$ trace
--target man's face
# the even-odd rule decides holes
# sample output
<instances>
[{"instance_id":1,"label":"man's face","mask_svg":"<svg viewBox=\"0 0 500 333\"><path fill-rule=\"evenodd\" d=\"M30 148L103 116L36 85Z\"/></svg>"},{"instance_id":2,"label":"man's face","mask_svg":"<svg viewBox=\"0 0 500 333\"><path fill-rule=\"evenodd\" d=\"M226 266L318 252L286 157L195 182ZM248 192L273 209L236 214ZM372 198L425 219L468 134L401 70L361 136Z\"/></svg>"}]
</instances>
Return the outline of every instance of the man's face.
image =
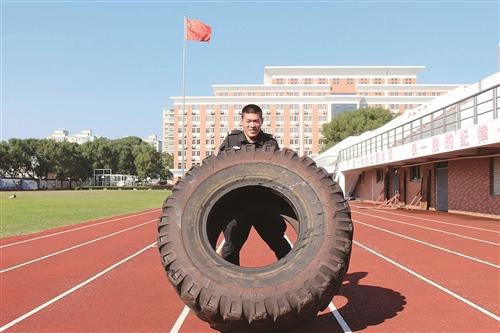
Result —
<instances>
[{"instance_id":1,"label":"man's face","mask_svg":"<svg viewBox=\"0 0 500 333\"><path fill-rule=\"evenodd\" d=\"M262 124L262 120L257 113L243 113L242 124L243 130L245 134L248 138L252 140L256 138L261 129Z\"/></svg>"}]
</instances>

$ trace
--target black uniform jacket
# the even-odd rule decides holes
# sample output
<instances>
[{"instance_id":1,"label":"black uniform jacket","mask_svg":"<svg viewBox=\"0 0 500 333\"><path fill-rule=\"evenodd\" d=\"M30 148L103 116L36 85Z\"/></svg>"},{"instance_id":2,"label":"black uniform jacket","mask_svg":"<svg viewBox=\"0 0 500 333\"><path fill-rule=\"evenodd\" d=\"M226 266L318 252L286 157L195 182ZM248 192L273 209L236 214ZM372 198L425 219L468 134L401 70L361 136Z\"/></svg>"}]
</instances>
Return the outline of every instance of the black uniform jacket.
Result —
<instances>
[{"instance_id":1,"label":"black uniform jacket","mask_svg":"<svg viewBox=\"0 0 500 333\"><path fill-rule=\"evenodd\" d=\"M247 139L243 131L241 130L232 130L228 135L223 142L219 148L219 151L222 151L230 149L237 149L235 150L241 149L244 145L253 144L257 147L261 147L267 144L275 146L275 150L279 150L279 146L278 143L271 134L265 133L261 130L252 144Z\"/></svg>"}]
</instances>

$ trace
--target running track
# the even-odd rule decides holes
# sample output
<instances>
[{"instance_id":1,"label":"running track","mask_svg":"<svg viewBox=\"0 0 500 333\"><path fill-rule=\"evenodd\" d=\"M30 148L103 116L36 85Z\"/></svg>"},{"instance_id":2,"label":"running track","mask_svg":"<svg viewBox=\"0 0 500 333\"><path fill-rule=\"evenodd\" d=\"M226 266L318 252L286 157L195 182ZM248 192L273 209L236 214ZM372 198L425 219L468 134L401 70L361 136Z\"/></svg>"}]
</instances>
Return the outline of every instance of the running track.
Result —
<instances>
[{"instance_id":1,"label":"running track","mask_svg":"<svg viewBox=\"0 0 500 333\"><path fill-rule=\"evenodd\" d=\"M499 222L495 220L467 217L443 213L376 209L372 206L352 202L355 239L350 268L340 294L335 297L330 307L318 315L316 319L297 328L294 332L404 331L417 332L499 332L500 231ZM155 245L156 223L160 210L152 210L121 217L92 221L76 226L51 230L35 235L0 239L0 281L1 285L0 308L0 331L22 332L213 332L207 324L197 319L182 303L165 277ZM273 262L273 257L262 241L253 232L242 253L242 263L248 267Z\"/></svg>"}]
</instances>

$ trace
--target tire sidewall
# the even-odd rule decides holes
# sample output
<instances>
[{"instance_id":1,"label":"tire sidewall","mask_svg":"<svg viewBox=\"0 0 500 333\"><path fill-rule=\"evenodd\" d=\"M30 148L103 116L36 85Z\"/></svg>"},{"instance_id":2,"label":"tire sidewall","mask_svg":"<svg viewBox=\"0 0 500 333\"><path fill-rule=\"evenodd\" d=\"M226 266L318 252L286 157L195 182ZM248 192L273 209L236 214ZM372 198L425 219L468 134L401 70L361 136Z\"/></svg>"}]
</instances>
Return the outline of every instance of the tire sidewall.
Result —
<instances>
[{"instance_id":1,"label":"tire sidewall","mask_svg":"<svg viewBox=\"0 0 500 333\"><path fill-rule=\"evenodd\" d=\"M192 192L182 210L181 236L186 253L196 271L200 272L212 281L216 281L227 287L231 286L243 291L278 287L284 284L288 286L295 284L302 286L304 282L301 272L318 270L318 253L328 251L331 245L329 238L334 232L329 230L332 226L327 220L329 215L327 211L328 202L322 202L321 189L310 182L310 176L307 169L297 169L293 171L269 156L260 156L250 155L252 159L244 158L249 155L236 152L232 159L225 159L221 169L217 170L217 164L208 178L197 177L200 180L191 182ZM245 268L230 264L218 255L210 246L206 232L206 223L211 205L226 193L237 188L254 185L268 187L280 193L289 200L296 213L299 223L299 230L297 230L297 241L291 252L284 258L270 265L257 268ZM198 174L203 174L201 168Z\"/></svg>"}]
</instances>

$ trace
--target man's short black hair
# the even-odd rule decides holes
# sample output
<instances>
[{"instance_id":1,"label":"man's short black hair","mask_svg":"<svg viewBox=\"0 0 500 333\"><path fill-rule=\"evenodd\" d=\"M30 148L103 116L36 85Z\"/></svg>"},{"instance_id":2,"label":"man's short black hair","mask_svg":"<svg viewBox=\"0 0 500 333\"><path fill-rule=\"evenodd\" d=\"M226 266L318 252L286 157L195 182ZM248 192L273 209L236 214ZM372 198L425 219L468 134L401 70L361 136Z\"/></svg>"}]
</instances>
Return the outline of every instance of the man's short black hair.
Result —
<instances>
[{"instance_id":1,"label":"man's short black hair","mask_svg":"<svg viewBox=\"0 0 500 333\"><path fill-rule=\"evenodd\" d=\"M241 112L241 116L243 119L244 114L247 113L254 113L259 115L260 119L263 119L263 114L262 109L257 105L253 104L249 104L245 106L244 106Z\"/></svg>"}]
</instances>

